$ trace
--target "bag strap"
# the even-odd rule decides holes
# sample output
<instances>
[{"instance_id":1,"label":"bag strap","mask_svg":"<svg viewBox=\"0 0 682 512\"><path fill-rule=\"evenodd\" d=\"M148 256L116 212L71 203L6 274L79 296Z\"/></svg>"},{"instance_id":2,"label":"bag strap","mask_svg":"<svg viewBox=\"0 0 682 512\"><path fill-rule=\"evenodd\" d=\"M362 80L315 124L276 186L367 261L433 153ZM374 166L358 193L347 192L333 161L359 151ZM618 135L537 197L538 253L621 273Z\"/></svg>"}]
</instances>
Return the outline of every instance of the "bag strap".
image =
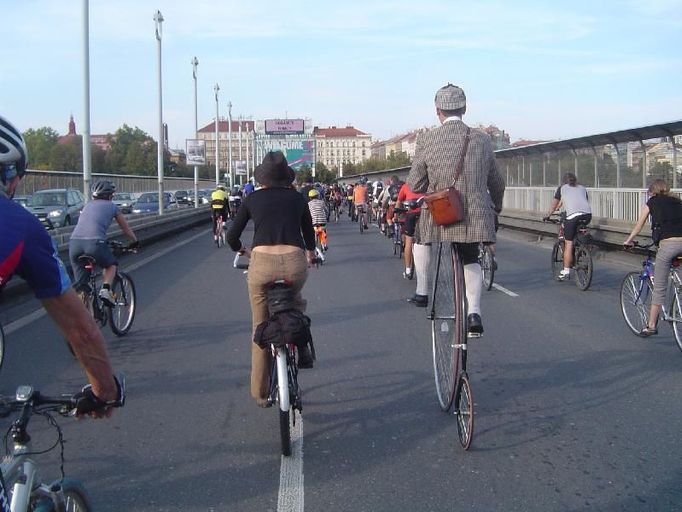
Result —
<instances>
[{"instance_id":1,"label":"bag strap","mask_svg":"<svg viewBox=\"0 0 682 512\"><path fill-rule=\"evenodd\" d=\"M470 134L471 128L467 127L464 144L463 150L457 165L456 170L455 177L452 186L454 187L457 180L461 174L463 167L464 161L468 148L470 138Z\"/></svg>"}]
</instances>

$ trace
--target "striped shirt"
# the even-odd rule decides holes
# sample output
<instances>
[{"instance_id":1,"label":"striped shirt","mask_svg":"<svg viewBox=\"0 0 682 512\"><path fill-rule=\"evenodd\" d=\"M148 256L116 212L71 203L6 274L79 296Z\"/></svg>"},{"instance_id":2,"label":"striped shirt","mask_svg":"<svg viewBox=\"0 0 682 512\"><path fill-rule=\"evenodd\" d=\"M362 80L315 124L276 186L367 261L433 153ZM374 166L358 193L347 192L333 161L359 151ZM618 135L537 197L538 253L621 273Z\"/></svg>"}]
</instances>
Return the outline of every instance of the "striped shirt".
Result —
<instances>
[{"instance_id":1,"label":"striped shirt","mask_svg":"<svg viewBox=\"0 0 682 512\"><path fill-rule=\"evenodd\" d=\"M326 224L327 220L326 212L324 206L324 202L319 199L311 199L308 203L313 225Z\"/></svg>"}]
</instances>

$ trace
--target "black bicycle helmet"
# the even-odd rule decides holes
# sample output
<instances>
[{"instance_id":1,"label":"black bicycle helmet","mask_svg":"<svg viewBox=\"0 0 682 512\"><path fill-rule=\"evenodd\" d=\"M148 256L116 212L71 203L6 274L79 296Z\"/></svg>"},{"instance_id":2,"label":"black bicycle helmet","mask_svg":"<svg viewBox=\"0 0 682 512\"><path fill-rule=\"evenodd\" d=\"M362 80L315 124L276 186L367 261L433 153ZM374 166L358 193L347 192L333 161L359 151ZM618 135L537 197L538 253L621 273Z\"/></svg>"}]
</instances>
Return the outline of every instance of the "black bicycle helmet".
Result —
<instances>
[{"instance_id":1,"label":"black bicycle helmet","mask_svg":"<svg viewBox=\"0 0 682 512\"><path fill-rule=\"evenodd\" d=\"M92 187L92 197L95 199L110 199L114 192L116 191L116 187L114 183L108 180L97 180Z\"/></svg>"},{"instance_id":2,"label":"black bicycle helmet","mask_svg":"<svg viewBox=\"0 0 682 512\"><path fill-rule=\"evenodd\" d=\"M4 186L15 176L23 177L26 171L28 155L26 146L23 138L20 132L8 121L4 117L0 116L0 180Z\"/></svg>"}]
</instances>

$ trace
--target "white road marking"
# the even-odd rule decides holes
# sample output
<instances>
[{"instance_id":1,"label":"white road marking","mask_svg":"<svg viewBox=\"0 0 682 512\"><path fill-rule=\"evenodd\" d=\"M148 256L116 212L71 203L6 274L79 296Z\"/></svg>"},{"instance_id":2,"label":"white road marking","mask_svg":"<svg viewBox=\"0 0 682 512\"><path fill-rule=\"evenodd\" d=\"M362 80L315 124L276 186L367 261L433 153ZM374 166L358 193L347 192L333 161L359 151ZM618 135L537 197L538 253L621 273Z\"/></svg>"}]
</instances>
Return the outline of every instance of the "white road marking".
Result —
<instances>
[{"instance_id":1,"label":"white road marking","mask_svg":"<svg viewBox=\"0 0 682 512\"><path fill-rule=\"evenodd\" d=\"M205 236L205 232L201 232L187 239L142 260L126 266L124 270L129 271L133 271L186 244L201 236ZM41 308L4 326L5 334L8 335L43 317L46 313L45 309L41 307Z\"/></svg>"},{"instance_id":2,"label":"white road marking","mask_svg":"<svg viewBox=\"0 0 682 512\"><path fill-rule=\"evenodd\" d=\"M304 512L304 486L303 463L303 422L301 414L296 414L296 422L291 431L291 436L292 448L291 455L287 457L283 456L281 458L280 481L277 512Z\"/></svg>"},{"instance_id":3,"label":"white road marking","mask_svg":"<svg viewBox=\"0 0 682 512\"><path fill-rule=\"evenodd\" d=\"M518 294L496 283L493 283L492 287L512 297L518 297Z\"/></svg>"}]
</instances>

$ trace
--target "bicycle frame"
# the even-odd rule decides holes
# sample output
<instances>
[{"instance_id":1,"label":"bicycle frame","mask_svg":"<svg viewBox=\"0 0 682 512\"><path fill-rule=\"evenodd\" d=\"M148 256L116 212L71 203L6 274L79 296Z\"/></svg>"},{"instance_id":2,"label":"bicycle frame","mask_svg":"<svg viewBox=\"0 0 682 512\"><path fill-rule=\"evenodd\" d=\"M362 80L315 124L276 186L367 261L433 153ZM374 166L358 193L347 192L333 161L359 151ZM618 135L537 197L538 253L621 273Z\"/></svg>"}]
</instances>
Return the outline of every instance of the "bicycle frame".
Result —
<instances>
[{"instance_id":1,"label":"bicycle frame","mask_svg":"<svg viewBox=\"0 0 682 512\"><path fill-rule=\"evenodd\" d=\"M673 307L675 300L682 301L682 279L679 274L678 270L680 263L678 259L674 259L667 276L667 281L666 300L661 307L662 319L668 322L682 322L682 317L676 315ZM643 284L648 280L653 288L654 282L654 263L652 259L651 251L649 251L646 259L643 263L643 267L640 276L641 283L636 300L639 301L645 289L649 289Z\"/></svg>"}]
</instances>

